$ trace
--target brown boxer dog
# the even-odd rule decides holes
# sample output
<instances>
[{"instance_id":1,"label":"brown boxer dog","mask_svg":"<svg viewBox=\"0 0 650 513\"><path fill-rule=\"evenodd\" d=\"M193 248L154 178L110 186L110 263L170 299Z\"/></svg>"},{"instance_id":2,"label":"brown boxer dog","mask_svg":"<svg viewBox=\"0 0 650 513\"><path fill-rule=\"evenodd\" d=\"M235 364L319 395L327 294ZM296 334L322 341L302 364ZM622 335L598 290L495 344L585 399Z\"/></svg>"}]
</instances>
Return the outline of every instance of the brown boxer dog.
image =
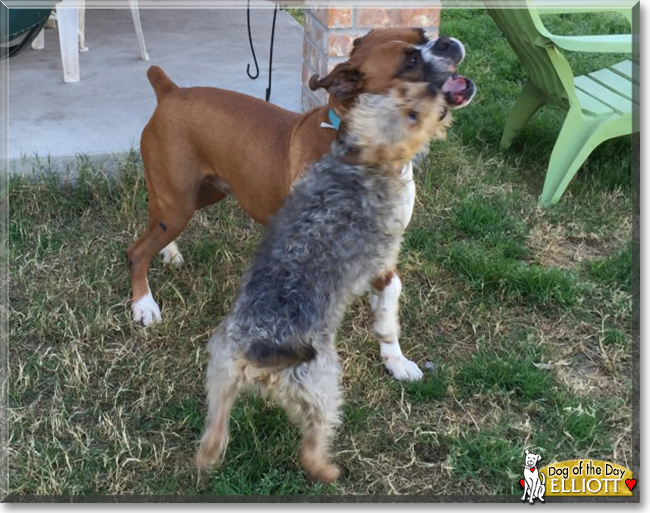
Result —
<instances>
[{"instance_id":1,"label":"brown boxer dog","mask_svg":"<svg viewBox=\"0 0 650 513\"><path fill-rule=\"evenodd\" d=\"M132 285L132 309L134 321L147 325L161 321L161 314L147 283L147 272L151 259L160 251L165 262L177 266L182 265L183 259L174 241L186 227L195 210L206 207L232 195L253 219L263 224L279 209L293 182L308 166L328 151L337 134L336 123L345 122L346 116L358 96L364 93L384 94L400 83L424 81L425 60L440 59L448 69L456 67L464 57L464 48L460 42L452 38L428 39L422 29L380 29L355 40L349 60L337 66L325 77L312 76L310 89L324 88L329 94L328 105L301 114L288 111L258 99L232 91L207 87L181 88L174 84L159 67L152 66L147 73L159 103L141 138L141 151L149 197L149 218L145 232L126 250ZM381 354L389 371L399 380L420 380L423 375L417 365L404 357L399 346L398 302L401 291L401 282L393 270L375 279L371 304L375 317L374 334L381 344ZM462 77L448 80L443 88L449 108L461 107L470 102L474 92L474 84ZM412 173L412 164L405 163L404 173ZM412 209L415 193L413 184L409 208ZM440 117L449 115L446 108Z\"/></svg>"}]
</instances>

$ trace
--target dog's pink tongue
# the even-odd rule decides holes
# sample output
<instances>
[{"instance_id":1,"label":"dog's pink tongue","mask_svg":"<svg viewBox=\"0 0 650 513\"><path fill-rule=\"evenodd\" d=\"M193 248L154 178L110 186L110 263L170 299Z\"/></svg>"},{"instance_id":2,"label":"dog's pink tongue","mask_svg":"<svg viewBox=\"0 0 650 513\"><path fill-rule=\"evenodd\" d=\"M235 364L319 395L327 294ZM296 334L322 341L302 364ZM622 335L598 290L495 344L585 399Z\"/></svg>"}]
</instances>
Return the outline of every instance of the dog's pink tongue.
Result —
<instances>
[{"instance_id":1,"label":"dog's pink tongue","mask_svg":"<svg viewBox=\"0 0 650 513\"><path fill-rule=\"evenodd\" d=\"M442 91L445 95L447 101L456 105L461 105L465 102L464 93L468 87L468 82L466 78L460 75L453 74L443 84Z\"/></svg>"},{"instance_id":2,"label":"dog's pink tongue","mask_svg":"<svg viewBox=\"0 0 650 513\"><path fill-rule=\"evenodd\" d=\"M452 75L445 81L442 87L442 91L446 93L460 93L464 91L467 87L467 81L465 77L458 75Z\"/></svg>"}]
</instances>

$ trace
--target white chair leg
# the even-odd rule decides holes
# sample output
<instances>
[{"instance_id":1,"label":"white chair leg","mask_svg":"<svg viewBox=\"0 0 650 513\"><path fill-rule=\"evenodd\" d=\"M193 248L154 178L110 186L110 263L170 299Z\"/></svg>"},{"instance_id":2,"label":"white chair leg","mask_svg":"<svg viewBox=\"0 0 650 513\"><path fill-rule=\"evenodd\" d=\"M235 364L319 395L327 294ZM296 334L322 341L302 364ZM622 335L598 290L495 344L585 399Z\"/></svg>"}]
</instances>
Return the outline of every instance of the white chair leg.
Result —
<instances>
[{"instance_id":1,"label":"white chair leg","mask_svg":"<svg viewBox=\"0 0 650 513\"><path fill-rule=\"evenodd\" d=\"M144 38L140 17L138 4L138 0L129 0L132 16L140 51L140 56L141 60L146 61L150 59L147 53Z\"/></svg>"},{"instance_id":2,"label":"white chair leg","mask_svg":"<svg viewBox=\"0 0 650 513\"><path fill-rule=\"evenodd\" d=\"M34 39L31 44L32 49L39 50L43 49L44 47L44 35L45 29L42 29L39 33Z\"/></svg>"},{"instance_id":3,"label":"white chair leg","mask_svg":"<svg viewBox=\"0 0 650 513\"><path fill-rule=\"evenodd\" d=\"M87 52L88 50L85 44L85 0L80 0L79 3L79 52Z\"/></svg>"},{"instance_id":4,"label":"white chair leg","mask_svg":"<svg viewBox=\"0 0 650 513\"><path fill-rule=\"evenodd\" d=\"M64 0L56 5L56 8L63 68L64 80L67 83L71 83L78 82L80 78L78 45L79 39L79 26L78 3L76 0Z\"/></svg>"}]
</instances>

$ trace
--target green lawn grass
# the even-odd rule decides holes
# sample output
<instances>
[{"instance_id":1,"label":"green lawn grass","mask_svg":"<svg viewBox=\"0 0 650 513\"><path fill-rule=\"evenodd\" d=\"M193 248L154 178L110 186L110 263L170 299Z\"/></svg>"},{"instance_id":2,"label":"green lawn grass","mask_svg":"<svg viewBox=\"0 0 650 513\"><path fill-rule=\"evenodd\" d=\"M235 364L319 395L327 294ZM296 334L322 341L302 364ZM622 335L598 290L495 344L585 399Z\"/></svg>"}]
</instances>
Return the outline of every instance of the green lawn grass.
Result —
<instances>
[{"instance_id":1,"label":"green lawn grass","mask_svg":"<svg viewBox=\"0 0 650 513\"><path fill-rule=\"evenodd\" d=\"M40 182L14 177L10 182L10 491L21 494L504 494L518 493L524 447L543 453L543 462L588 457L608 459L631 466L631 139L612 140L595 150L558 205L543 210L536 206L550 152L564 113L549 106L536 115L506 154L496 150L502 126L525 79L519 62L485 11L443 10L440 32L460 38L469 52L461 72L475 80L479 91L471 107L458 112L447 141L433 144L427 160L417 169L418 199L399 262L404 288L401 311L403 349L408 356L427 368L423 383L400 384L386 374L371 335L371 321L366 299L357 300L350 309L338 337L345 393L344 421L333 448L344 475L334 486L311 484L297 465L298 433L275 405L253 396L240 399L233 413L231 445L222 468L198 476L191 463L204 422L205 342L228 308L262 232L230 199L196 215L178 243L188 264L176 272L155 259L148 279L165 316L163 324L146 330L130 323L129 280L123 251L145 226L147 197L141 169L135 158L125 159L116 180L80 158L76 184L50 175L45 165ZM627 29L614 15L553 16L552 29L565 33L614 32ZM579 73L614 63L619 56L574 54L569 59Z\"/></svg>"}]
</instances>

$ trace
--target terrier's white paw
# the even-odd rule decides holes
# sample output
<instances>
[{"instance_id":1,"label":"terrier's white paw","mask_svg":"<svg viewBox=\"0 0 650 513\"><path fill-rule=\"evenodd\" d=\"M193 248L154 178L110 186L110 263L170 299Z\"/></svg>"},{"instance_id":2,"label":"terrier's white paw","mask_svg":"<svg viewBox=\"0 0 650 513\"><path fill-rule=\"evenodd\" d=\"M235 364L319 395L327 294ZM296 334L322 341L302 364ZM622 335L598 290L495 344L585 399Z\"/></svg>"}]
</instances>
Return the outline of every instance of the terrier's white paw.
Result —
<instances>
[{"instance_id":1,"label":"terrier's white paw","mask_svg":"<svg viewBox=\"0 0 650 513\"><path fill-rule=\"evenodd\" d=\"M161 322L161 312L150 291L147 294L137 301L133 303L132 307L133 319L135 323L141 323L146 327L152 324Z\"/></svg>"},{"instance_id":2,"label":"terrier's white paw","mask_svg":"<svg viewBox=\"0 0 650 513\"><path fill-rule=\"evenodd\" d=\"M166 264L176 268L180 268L184 264L184 260L182 255L179 250L176 242L173 241L160 251L163 258L163 262Z\"/></svg>"},{"instance_id":3,"label":"terrier's white paw","mask_svg":"<svg viewBox=\"0 0 650 513\"><path fill-rule=\"evenodd\" d=\"M397 380L404 381L417 381L422 380L423 373L419 368L417 364L400 355L391 355L387 356L384 356L385 365L388 370Z\"/></svg>"}]
</instances>

